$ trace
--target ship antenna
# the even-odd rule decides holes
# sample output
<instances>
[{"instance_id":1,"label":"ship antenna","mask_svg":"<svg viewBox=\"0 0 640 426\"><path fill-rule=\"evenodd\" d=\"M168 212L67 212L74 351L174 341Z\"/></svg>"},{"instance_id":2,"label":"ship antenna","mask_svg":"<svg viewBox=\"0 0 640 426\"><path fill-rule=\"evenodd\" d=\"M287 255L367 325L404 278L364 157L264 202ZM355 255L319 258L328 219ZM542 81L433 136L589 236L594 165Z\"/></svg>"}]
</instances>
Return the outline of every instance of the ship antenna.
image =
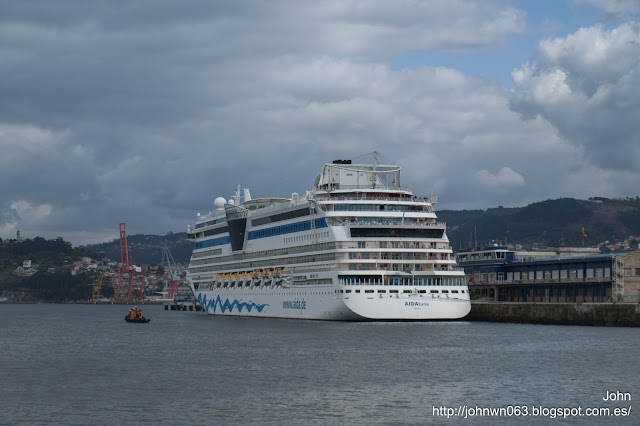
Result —
<instances>
[{"instance_id":1,"label":"ship antenna","mask_svg":"<svg viewBox=\"0 0 640 426\"><path fill-rule=\"evenodd\" d=\"M236 190L234 198L235 198L235 205L240 205L241 197L241 184L237 184Z\"/></svg>"},{"instance_id":2,"label":"ship antenna","mask_svg":"<svg viewBox=\"0 0 640 426\"><path fill-rule=\"evenodd\" d=\"M373 186L375 189L375 185L377 178L378 180L377 172L378 152L374 150L373 153L374 160L373 167L373 176L374 180L373 182Z\"/></svg>"}]
</instances>

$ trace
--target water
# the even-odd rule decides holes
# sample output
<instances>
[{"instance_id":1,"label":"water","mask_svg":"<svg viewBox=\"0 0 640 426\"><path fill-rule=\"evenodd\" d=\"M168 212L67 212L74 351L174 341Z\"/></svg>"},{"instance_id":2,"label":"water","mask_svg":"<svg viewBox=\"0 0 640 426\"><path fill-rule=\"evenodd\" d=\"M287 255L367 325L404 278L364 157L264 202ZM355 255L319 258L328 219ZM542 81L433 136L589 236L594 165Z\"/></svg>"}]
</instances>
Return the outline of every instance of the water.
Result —
<instances>
[{"instance_id":1,"label":"water","mask_svg":"<svg viewBox=\"0 0 640 426\"><path fill-rule=\"evenodd\" d=\"M531 415L532 406L560 408L615 407L632 407L631 417L570 417L562 422L578 424L639 424L640 406L632 401L603 402L606 391L630 392L633 398L640 398L638 389L640 344L640 330L633 328L581 327L461 322L392 323L351 323L211 317L201 313L164 311L161 306L144 306L144 315L153 319L149 324L127 324L123 318L129 308L119 305L0 305L0 424L114 424L423 424L460 423L461 418L449 419L434 411L434 407L456 408L460 406L497 408L524 404ZM522 424L559 422L548 417L485 416L465 420L477 424Z\"/></svg>"}]
</instances>

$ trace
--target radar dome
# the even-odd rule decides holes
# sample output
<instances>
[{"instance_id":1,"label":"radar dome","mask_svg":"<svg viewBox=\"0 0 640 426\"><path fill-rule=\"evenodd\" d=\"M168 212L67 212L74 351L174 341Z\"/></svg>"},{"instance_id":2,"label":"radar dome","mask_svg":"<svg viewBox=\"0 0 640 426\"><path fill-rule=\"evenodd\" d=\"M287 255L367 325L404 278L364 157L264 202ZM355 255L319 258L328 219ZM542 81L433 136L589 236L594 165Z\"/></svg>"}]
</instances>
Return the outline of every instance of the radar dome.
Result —
<instances>
[{"instance_id":1,"label":"radar dome","mask_svg":"<svg viewBox=\"0 0 640 426\"><path fill-rule=\"evenodd\" d=\"M222 197L217 197L214 201L214 206L216 210L220 210L224 209L224 204L225 206L226 200Z\"/></svg>"},{"instance_id":2,"label":"radar dome","mask_svg":"<svg viewBox=\"0 0 640 426\"><path fill-rule=\"evenodd\" d=\"M233 199L229 199L228 204L233 205L235 205L235 201Z\"/></svg>"}]
</instances>

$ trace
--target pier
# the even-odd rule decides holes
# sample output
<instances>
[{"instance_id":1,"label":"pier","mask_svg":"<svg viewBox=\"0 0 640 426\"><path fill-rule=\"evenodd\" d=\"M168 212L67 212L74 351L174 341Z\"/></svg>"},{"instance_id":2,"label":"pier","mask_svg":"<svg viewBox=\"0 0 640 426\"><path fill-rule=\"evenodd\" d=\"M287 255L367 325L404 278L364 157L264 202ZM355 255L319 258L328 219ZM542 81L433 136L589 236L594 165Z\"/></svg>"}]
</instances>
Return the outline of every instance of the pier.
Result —
<instances>
[{"instance_id":1,"label":"pier","mask_svg":"<svg viewBox=\"0 0 640 426\"><path fill-rule=\"evenodd\" d=\"M176 311L202 311L203 309L201 305L196 302L198 301L192 300L186 300L184 301L170 301L164 302L164 310L169 311L167 310Z\"/></svg>"},{"instance_id":2,"label":"pier","mask_svg":"<svg viewBox=\"0 0 640 426\"><path fill-rule=\"evenodd\" d=\"M640 304L634 303L523 303L501 302L471 302L471 312L463 319L471 321L504 322L519 323L570 325L615 326L640 327Z\"/></svg>"}]
</instances>

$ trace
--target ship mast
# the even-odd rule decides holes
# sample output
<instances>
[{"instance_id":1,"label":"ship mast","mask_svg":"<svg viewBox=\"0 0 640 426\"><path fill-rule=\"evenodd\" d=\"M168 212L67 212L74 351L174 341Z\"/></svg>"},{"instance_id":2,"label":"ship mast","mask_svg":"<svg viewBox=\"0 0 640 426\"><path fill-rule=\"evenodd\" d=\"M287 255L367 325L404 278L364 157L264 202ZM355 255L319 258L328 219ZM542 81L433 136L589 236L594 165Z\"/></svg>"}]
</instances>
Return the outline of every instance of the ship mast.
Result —
<instances>
[{"instance_id":1,"label":"ship mast","mask_svg":"<svg viewBox=\"0 0 640 426\"><path fill-rule=\"evenodd\" d=\"M378 178L377 173L378 153L378 152L374 150L373 153L374 158L373 167L373 177L372 175L373 181L373 186L375 189L376 181Z\"/></svg>"}]
</instances>

